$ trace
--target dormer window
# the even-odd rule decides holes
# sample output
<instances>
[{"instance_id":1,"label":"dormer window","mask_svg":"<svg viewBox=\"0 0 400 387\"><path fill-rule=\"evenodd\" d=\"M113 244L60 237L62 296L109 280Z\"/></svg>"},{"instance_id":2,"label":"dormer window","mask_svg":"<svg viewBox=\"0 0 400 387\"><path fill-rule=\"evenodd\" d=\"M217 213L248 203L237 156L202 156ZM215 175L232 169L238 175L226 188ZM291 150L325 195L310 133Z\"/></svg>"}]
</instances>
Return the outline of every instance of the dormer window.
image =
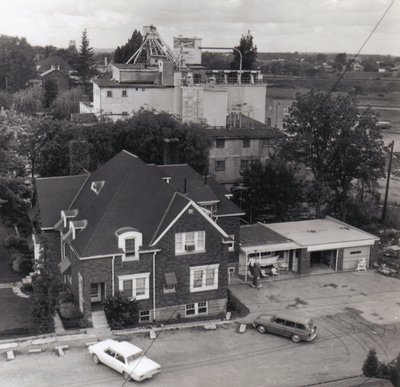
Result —
<instances>
[{"instance_id":1,"label":"dormer window","mask_svg":"<svg viewBox=\"0 0 400 387\"><path fill-rule=\"evenodd\" d=\"M63 227L66 228L67 226L67 220L70 219L76 218L76 215L77 217L79 211L77 209L73 209L71 210L65 210L61 211L61 218L63 222Z\"/></svg>"},{"instance_id":2,"label":"dormer window","mask_svg":"<svg viewBox=\"0 0 400 387\"><path fill-rule=\"evenodd\" d=\"M126 227L118 230L115 233L118 239L118 247L123 250L122 261L139 260L139 249L142 245L142 234L137 229L130 227Z\"/></svg>"},{"instance_id":3,"label":"dormer window","mask_svg":"<svg viewBox=\"0 0 400 387\"><path fill-rule=\"evenodd\" d=\"M125 239L125 253L126 257L128 257L135 256L136 254L135 244L136 240L135 238L129 238Z\"/></svg>"},{"instance_id":4,"label":"dormer window","mask_svg":"<svg viewBox=\"0 0 400 387\"><path fill-rule=\"evenodd\" d=\"M78 221L70 221L69 226L71 227L69 227L72 232L72 237L73 241L75 239L78 232L86 228L88 223L87 220L80 220Z\"/></svg>"},{"instance_id":5,"label":"dormer window","mask_svg":"<svg viewBox=\"0 0 400 387\"><path fill-rule=\"evenodd\" d=\"M103 187L104 187L105 181L93 181L91 185L91 190L97 194L95 195L99 195Z\"/></svg>"}]
</instances>

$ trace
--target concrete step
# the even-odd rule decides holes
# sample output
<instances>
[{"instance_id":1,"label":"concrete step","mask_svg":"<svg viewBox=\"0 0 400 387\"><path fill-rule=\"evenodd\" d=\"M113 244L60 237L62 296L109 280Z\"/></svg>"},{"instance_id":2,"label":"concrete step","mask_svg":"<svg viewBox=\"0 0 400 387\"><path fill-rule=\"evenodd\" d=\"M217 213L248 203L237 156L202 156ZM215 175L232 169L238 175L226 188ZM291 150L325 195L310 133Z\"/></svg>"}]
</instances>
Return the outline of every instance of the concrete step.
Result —
<instances>
[{"instance_id":1,"label":"concrete step","mask_svg":"<svg viewBox=\"0 0 400 387\"><path fill-rule=\"evenodd\" d=\"M92 320L93 328L98 329L109 329L106 317L104 311L96 311L92 312Z\"/></svg>"}]
</instances>

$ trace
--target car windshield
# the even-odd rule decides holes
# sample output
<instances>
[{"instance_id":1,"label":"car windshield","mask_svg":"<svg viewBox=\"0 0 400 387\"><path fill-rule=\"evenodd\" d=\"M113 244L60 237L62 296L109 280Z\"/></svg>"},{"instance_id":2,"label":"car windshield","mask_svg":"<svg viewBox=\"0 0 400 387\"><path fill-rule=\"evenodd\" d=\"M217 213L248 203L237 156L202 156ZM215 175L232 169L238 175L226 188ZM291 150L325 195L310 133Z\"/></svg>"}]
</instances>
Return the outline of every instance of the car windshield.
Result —
<instances>
[{"instance_id":1,"label":"car windshield","mask_svg":"<svg viewBox=\"0 0 400 387\"><path fill-rule=\"evenodd\" d=\"M135 361L141 357L143 356L143 352L140 352L134 355L130 355L132 356L127 357L127 363L129 364Z\"/></svg>"}]
</instances>

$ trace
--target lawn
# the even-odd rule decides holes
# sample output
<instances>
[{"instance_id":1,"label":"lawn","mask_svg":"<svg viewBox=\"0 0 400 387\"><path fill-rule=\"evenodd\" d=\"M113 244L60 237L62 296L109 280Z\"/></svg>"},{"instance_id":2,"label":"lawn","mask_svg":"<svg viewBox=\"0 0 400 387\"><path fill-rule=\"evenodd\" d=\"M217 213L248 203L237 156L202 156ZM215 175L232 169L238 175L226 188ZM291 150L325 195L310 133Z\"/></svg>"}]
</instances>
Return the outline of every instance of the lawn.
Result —
<instances>
[{"instance_id":1,"label":"lawn","mask_svg":"<svg viewBox=\"0 0 400 387\"><path fill-rule=\"evenodd\" d=\"M10 287L5 289L0 289L0 308L1 312L0 325L0 338L14 337L20 335L25 335L36 334L37 330L32 321L31 314L32 302L30 298L22 298L15 295Z\"/></svg>"}]
</instances>

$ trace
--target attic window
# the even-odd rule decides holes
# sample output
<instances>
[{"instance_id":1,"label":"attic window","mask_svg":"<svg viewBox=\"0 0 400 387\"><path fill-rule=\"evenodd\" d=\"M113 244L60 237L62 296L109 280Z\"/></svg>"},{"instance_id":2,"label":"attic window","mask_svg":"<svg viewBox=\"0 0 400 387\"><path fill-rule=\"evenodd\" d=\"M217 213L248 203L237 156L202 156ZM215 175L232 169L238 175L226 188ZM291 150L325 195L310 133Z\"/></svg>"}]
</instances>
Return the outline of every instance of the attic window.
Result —
<instances>
[{"instance_id":1,"label":"attic window","mask_svg":"<svg viewBox=\"0 0 400 387\"><path fill-rule=\"evenodd\" d=\"M162 178L168 185L170 182L171 178L169 177L164 177Z\"/></svg>"},{"instance_id":2,"label":"attic window","mask_svg":"<svg viewBox=\"0 0 400 387\"><path fill-rule=\"evenodd\" d=\"M106 181L94 181L96 182L92 182L91 186L91 190L93 190L98 196L100 193L100 192L104 186L105 182Z\"/></svg>"}]
</instances>

